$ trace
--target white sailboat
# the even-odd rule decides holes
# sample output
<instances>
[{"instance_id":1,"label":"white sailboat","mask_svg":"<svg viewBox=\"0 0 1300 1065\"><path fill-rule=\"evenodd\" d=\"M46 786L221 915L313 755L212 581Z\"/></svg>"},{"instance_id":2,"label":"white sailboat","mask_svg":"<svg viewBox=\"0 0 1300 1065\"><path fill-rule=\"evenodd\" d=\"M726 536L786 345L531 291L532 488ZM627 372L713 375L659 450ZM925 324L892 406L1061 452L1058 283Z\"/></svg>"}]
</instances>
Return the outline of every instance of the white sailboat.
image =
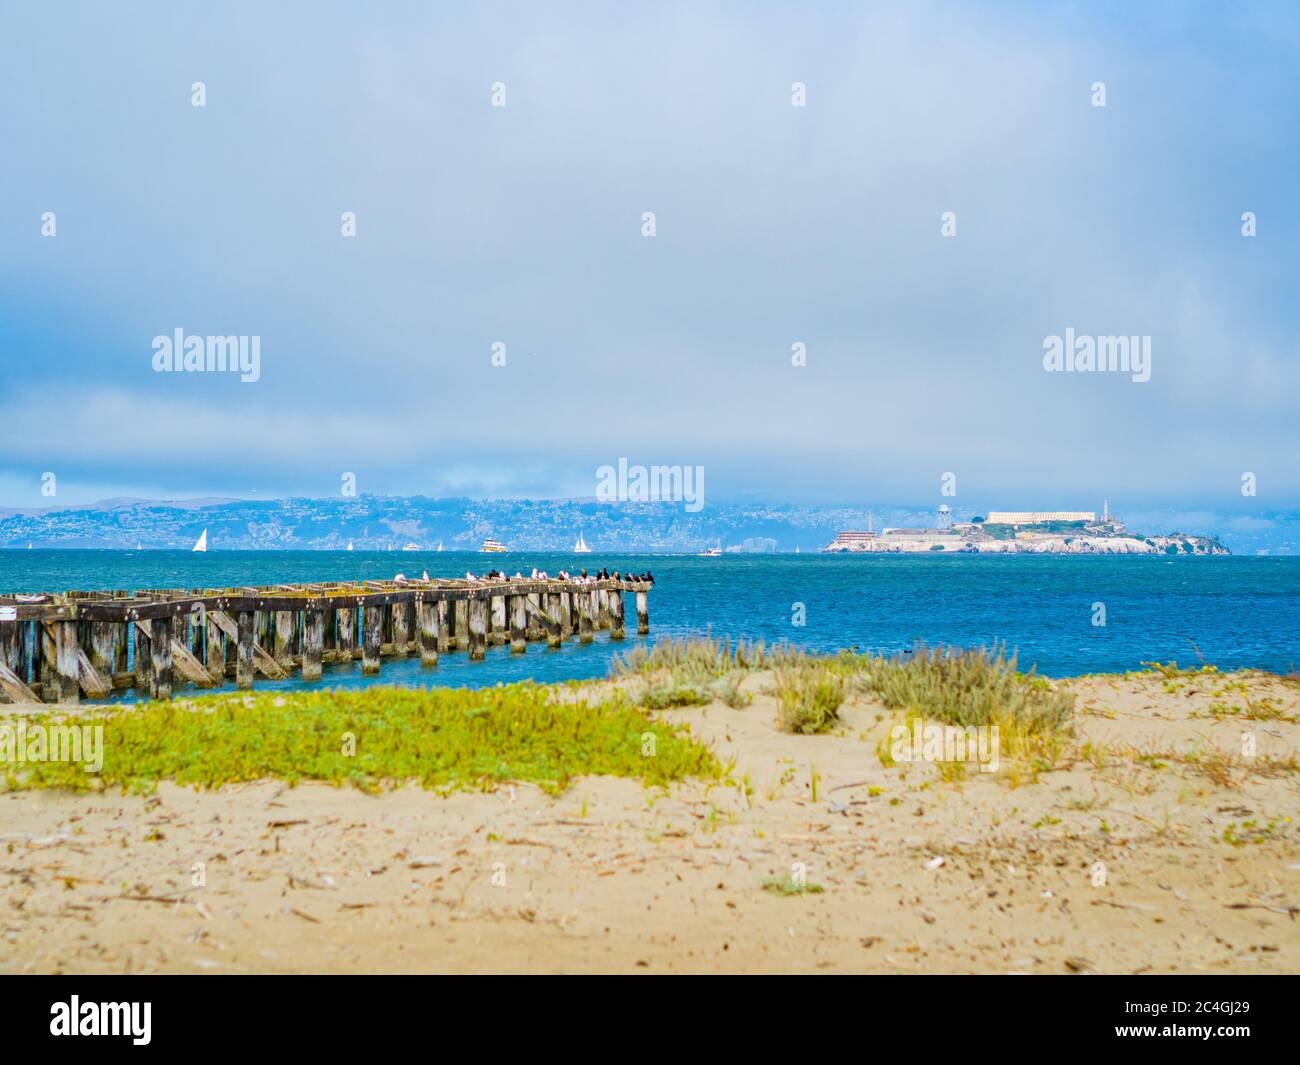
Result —
<instances>
[{"instance_id":1,"label":"white sailboat","mask_svg":"<svg viewBox=\"0 0 1300 1065\"><path fill-rule=\"evenodd\" d=\"M205 528L196 542L192 549L193 552L207 552L207 529Z\"/></svg>"},{"instance_id":2,"label":"white sailboat","mask_svg":"<svg viewBox=\"0 0 1300 1065\"><path fill-rule=\"evenodd\" d=\"M436 550L441 553L444 549L442 540L440 540Z\"/></svg>"},{"instance_id":3,"label":"white sailboat","mask_svg":"<svg viewBox=\"0 0 1300 1065\"><path fill-rule=\"evenodd\" d=\"M346 550L350 552L354 550L353 541L349 540L347 544Z\"/></svg>"},{"instance_id":4,"label":"white sailboat","mask_svg":"<svg viewBox=\"0 0 1300 1065\"><path fill-rule=\"evenodd\" d=\"M580 554L587 553L591 553L591 548L586 544L582 532L580 531L571 552Z\"/></svg>"}]
</instances>

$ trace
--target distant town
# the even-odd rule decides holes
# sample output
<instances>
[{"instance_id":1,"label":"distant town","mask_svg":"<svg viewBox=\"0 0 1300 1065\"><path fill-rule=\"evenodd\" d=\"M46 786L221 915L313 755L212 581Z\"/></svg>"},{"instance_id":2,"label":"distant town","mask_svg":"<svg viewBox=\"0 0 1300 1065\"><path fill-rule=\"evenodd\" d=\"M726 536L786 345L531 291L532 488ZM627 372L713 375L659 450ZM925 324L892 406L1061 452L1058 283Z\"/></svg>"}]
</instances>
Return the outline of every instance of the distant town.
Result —
<instances>
[{"instance_id":1,"label":"distant town","mask_svg":"<svg viewBox=\"0 0 1300 1065\"><path fill-rule=\"evenodd\" d=\"M1079 554L1182 554L1223 555L1231 553L1216 538L1184 534L1146 535L1127 531L1123 522L1110 514L1107 502L1099 518L1095 511L993 511L965 522L954 522L949 505L939 506L933 527L887 527L876 533L869 522L867 531L841 531L823 551L901 553L957 552L971 554L1016 553Z\"/></svg>"}]
</instances>

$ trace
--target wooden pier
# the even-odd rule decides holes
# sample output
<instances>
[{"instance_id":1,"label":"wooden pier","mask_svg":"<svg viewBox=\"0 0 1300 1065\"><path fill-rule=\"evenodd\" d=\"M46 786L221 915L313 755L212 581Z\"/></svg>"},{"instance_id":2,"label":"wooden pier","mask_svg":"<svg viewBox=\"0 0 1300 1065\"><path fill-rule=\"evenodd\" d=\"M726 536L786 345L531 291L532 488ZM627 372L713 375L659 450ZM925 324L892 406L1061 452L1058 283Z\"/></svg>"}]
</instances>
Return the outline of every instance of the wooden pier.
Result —
<instances>
[{"instance_id":1,"label":"wooden pier","mask_svg":"<svg viewBox=\"0 0 1300 1065\"><path fill-rule=\"evenodd\" d=\"M321 678L323 663L359 659L363 673L378 674L384 658L418 655L423 665L435 666L441 655L466 651L470 660L483 660L488 646L509 644L511 653L524 653L530 640L556 647L571 637L588 644L600 629L616 640L624 637L624 593L634 595L637 633L649 633L648 583L624 580L430 580L311 583L218 589L69 592L62 594L0 595L0 702L104 700L115 690L134 689L138 698L168 698L182 685L210 689L233 679L237 688L251 688L258 676L282 680L298 670L304 682Z\"/></svg>"}]
</instances>

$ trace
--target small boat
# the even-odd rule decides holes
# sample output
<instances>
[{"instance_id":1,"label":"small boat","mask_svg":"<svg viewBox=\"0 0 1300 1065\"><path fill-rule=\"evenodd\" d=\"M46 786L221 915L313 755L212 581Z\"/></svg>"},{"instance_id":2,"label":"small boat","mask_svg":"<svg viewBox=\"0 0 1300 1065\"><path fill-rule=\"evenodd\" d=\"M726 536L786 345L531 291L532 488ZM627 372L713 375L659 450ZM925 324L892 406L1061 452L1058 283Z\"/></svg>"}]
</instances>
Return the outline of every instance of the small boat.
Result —
<instances>
[{"instance_id":1,"label":"small boat","mask_svg":"<svg viewBox=\"0 0 1300 1065\"><path fill-rule=\"evenodd\" d=\"M134 549L138 552L142 550L141 542L137 541L136 549Z\"/></svg>"},{"instance_id":2,"label":"small boat","mask_svg":"<svg viewBox=\"0 0 1300 1065\"><path fill-rule=\"evenodd\" d=\"M346 550L350 552L354 550L353 541L349 540L347 544Z\"/></svg>"},{"instance_id":3,"label":"small boat","mask_svg":"<svg viewBox=\"0 0 1300 1065\"><path fill-rule=\"evenodd\" d=\"M506 553L508 549L505 544L491 537L484 538L480 551L487 553Z\"/></svg>"},{"instance_id":4,"label":"small boat","mask_svg":"<svg viewBox=\"0 0 1300 1065\"><path fill-rule=\"evenodd\" d=\"M438 552L442 552L444 549L442 540L440 540L436 549Z\"/></svg>"},{"instance_id":5,"label":"small boat","mask_svg":"<svg viewBox=\"0 0 1300 1065\"><path fill-rule=\"evenodd\" d=\"M708 548L704 551L700 553L700 557L709 557L707 558L721 557L723 553L720 542L720 540L717 546Z\"/></svg>"},{"instance_id":6,"label":"small boat","mask_svg":"<svg viewBox=\"0 0 1300 1065\"><path fill-rule=\"evenodd\" d=\"M586 553L591 553L591 548L586 544L582 532L580 531L577 539L572 549L572 552L581 554Z\"/></svg>"},{"instance_id":7,"label":"small boat","mask_svg":"<svg viewBox=\"0 0 1300 1065\"><path fill-rule=\"evenodd\" d=\"M403 546L402 551L409 552L422 550L421 546L418 543L410 542Z\"/></svg>"},{"instance_id":8,"label":"small boat","mask_svg":"<svg viewBox=\"0 0 1300 1065\"><path fill-rule=\"evenodd\" d=\"M191 552L207 552L207 529L205 528L193 547Z\"/></svg>"}]
</instances>

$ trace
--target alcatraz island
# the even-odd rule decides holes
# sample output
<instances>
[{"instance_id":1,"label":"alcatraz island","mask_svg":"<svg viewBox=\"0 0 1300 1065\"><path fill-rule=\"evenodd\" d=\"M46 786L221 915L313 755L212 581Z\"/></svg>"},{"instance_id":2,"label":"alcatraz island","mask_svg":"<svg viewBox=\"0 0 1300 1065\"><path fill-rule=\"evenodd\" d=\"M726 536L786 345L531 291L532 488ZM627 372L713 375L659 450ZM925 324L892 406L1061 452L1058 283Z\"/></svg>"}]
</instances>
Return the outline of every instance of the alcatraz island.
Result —
<instances>
[{"instance_id":1,"label":"alcatraz island","mask_svg":"<svg viewBox=\"0 0 1300 1065\"><path fill-rule=\"evenodd\" d=\"M1114 554L1219 555L1231 554L1216 538L1177 533L1150 535L1128 531L1122 521L1111 515L1106 501L1100 519L1094 511L991 511L968 522L954 522L949 505L940 505L933 528L885 528L875 533L870 516L867 531L840 531L823 552L956 553Z\"/></svg>"}]
</instances>

